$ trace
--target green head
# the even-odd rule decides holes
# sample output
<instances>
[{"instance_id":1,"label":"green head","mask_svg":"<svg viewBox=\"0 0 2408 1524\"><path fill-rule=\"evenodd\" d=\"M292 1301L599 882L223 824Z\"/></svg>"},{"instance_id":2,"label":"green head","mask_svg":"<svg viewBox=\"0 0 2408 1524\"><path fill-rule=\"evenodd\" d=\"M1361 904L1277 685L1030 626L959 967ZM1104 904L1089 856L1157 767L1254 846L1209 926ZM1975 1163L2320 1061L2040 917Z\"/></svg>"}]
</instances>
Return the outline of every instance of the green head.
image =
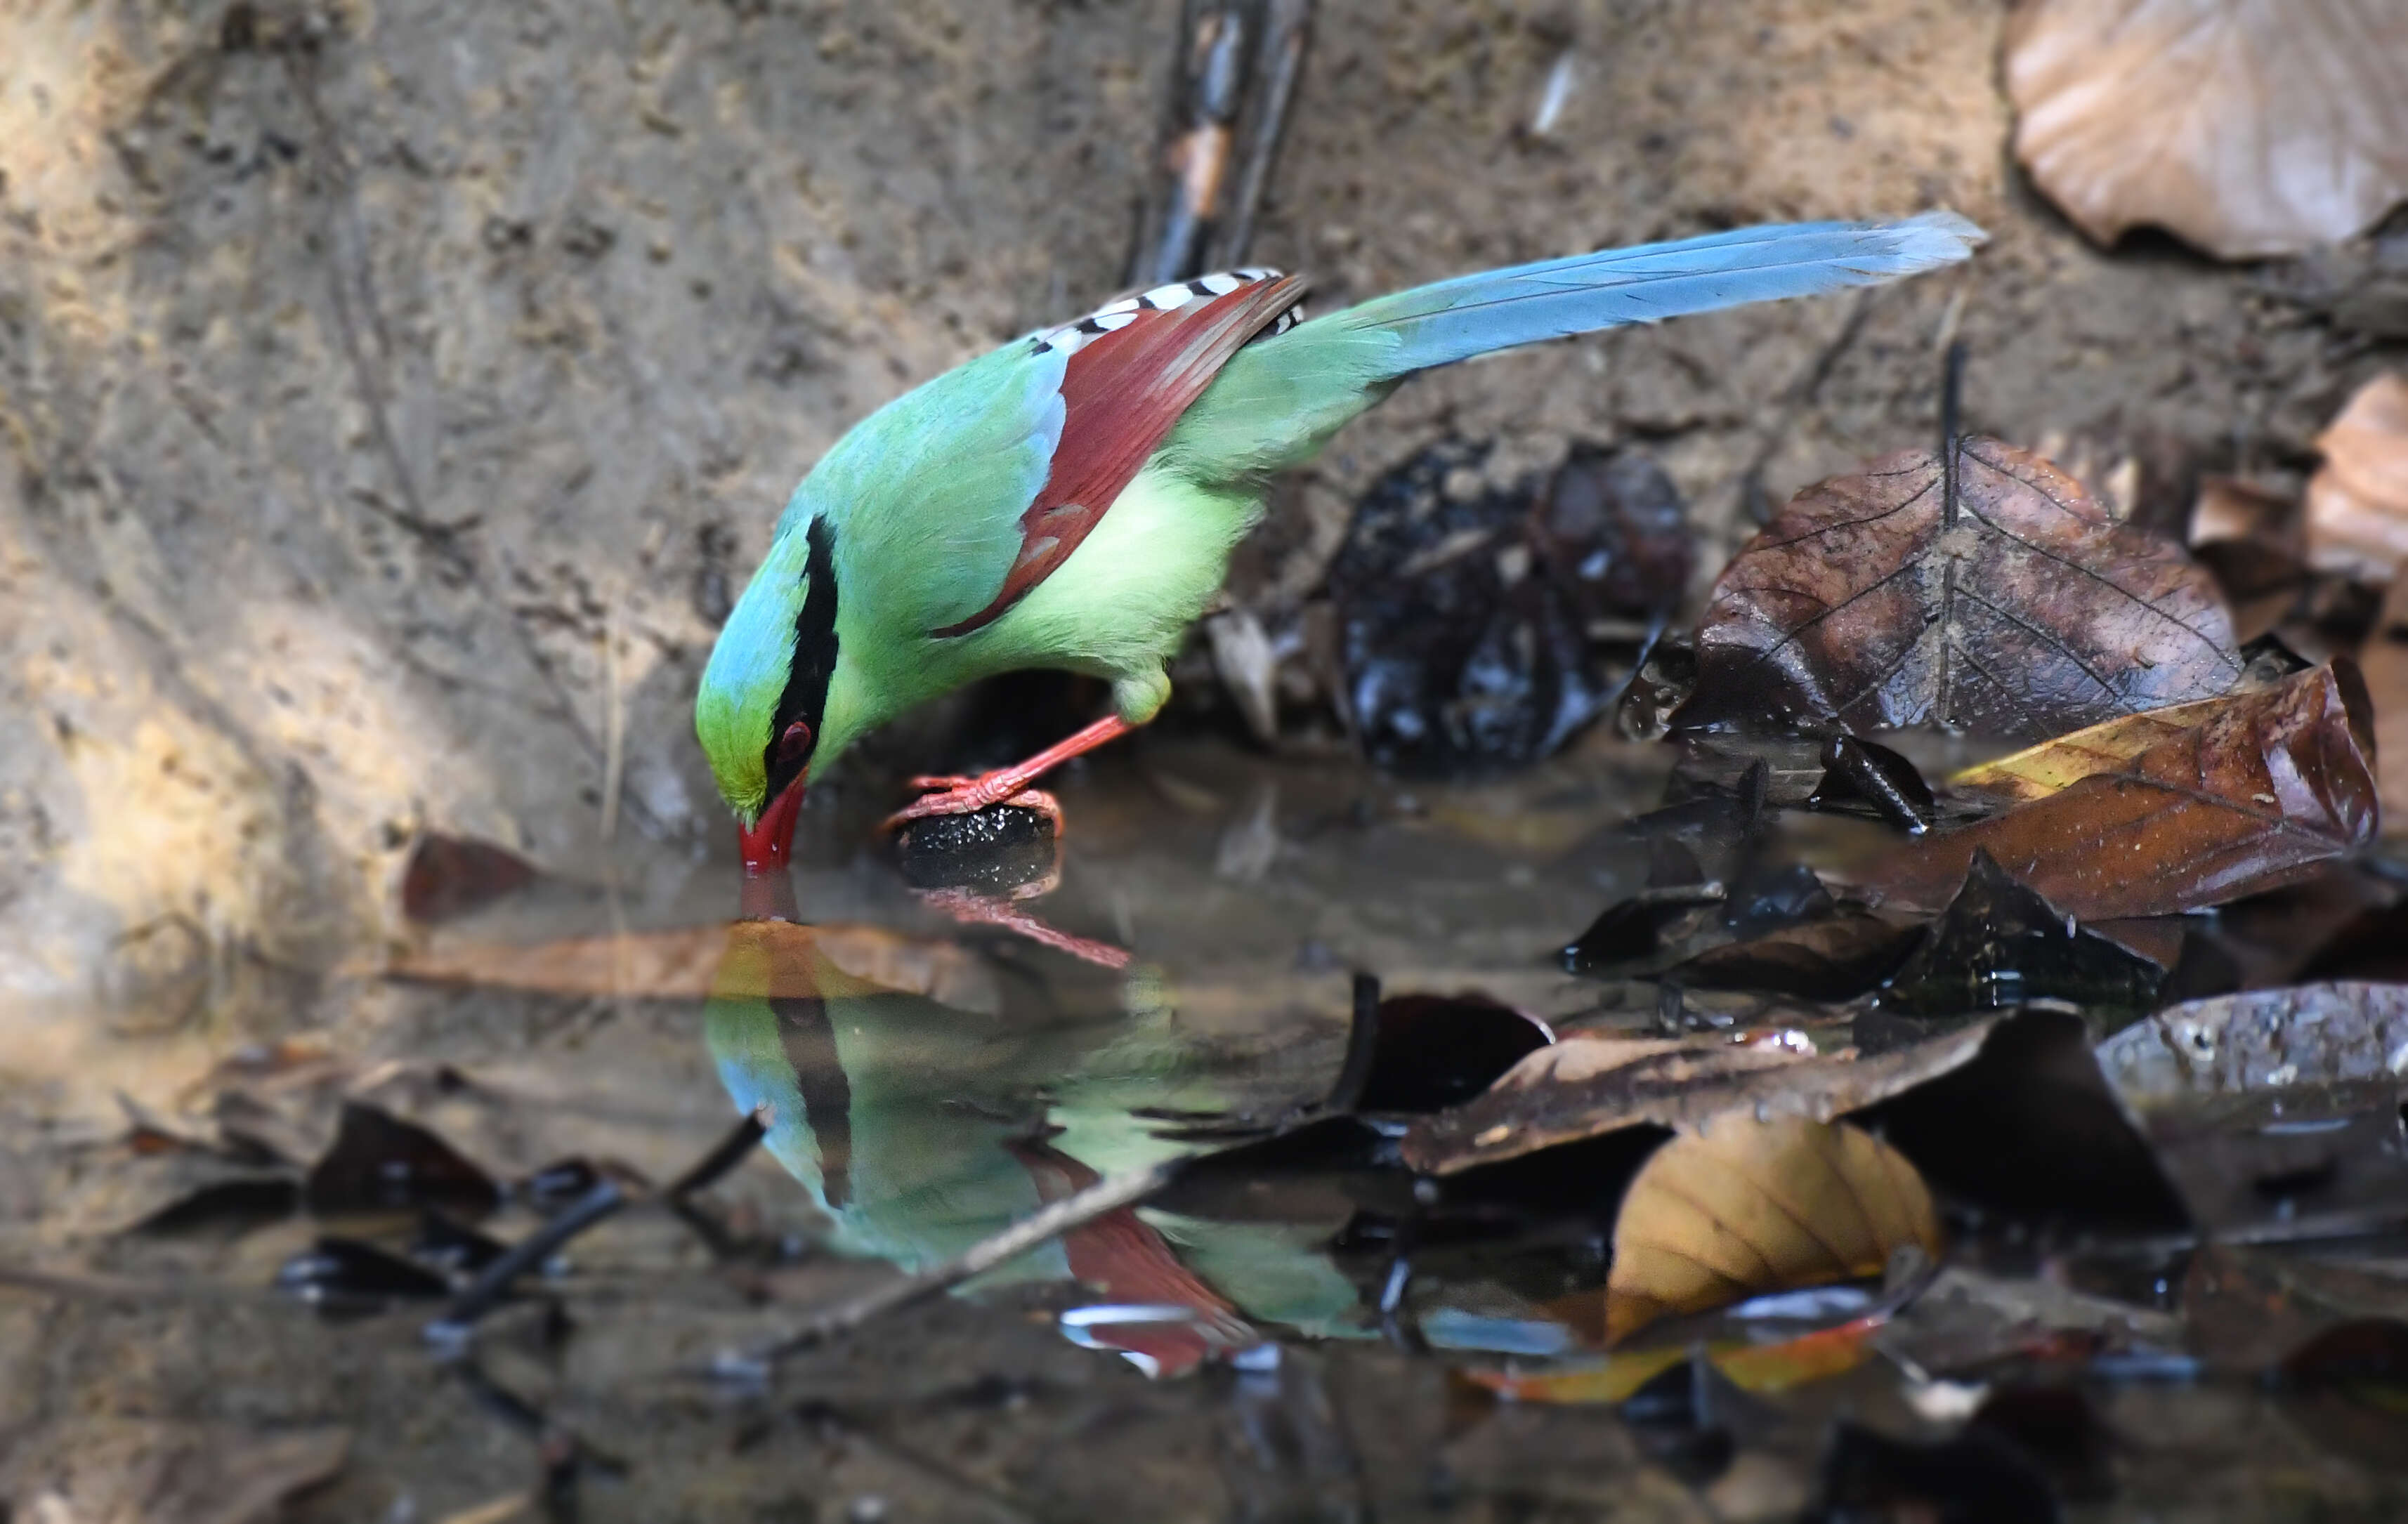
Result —
<instances>
[{"instance_id":1,"label":"green head","mask_svg":"<svg viewBox=\"0 0 2408 1524\"><path fill-rule=\"evenodd\" d=\"M747 873L757 875L783 864L800 799L820 748L838 654L838 583L833 556L833 531L824 519L814 516L781 533L721 632L702 679L695 705L695 729L723 797L739 818Z\"/></svg>"}]
</instances>

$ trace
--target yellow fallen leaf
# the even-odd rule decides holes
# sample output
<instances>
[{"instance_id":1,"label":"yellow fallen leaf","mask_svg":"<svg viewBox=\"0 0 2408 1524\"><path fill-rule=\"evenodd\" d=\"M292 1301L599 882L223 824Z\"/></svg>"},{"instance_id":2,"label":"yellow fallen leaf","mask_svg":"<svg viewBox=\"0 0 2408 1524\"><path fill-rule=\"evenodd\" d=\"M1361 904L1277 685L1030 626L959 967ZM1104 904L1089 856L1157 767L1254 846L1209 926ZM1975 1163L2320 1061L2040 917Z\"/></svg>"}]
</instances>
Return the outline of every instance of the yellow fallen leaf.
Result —
<instances>
[{"instance_id":1,"label":"yellow fallen leaf","mask_svg":"<svg viewBox=\"0 0 2408 1524\"><path fill-rule=\"evenodd\" d=\"M2000 759L1958 772L1947 779L1948 786L2020 803L2046 797L2088 776L2118 769L2156 745L2214 718L2234 701L2229 697L2217 697L2118 717L2050 739Z\"/></svg>"},{"instance_id":2,"label":"yellow fallen leaf","mask_svg":"<svg viewBox=\"0 0 2408 1524\"><path fill-rule=\"evenodd\" d=\"M1942 1238L1930 1194L1912 1164L1888 1145L1849 1123L1731 1113L1677 1134L1648 1159L1625 1194L1613 1234L1612 1264L1602 1304L1602 1340L1611 1346L1660 1317L1701 1312L1764 1293L1878 1275L1896 1248L1912 1243L1937 1259Z\"/></svg>"},{"instance_id":3,"label":"yellow fallen leaf","mask_svg":"<svg viewBox=\"0 0 2408 1524\"><path fill-rule=\"evenodd\" d=\"M1886 1317L1869 1316L1769 1346L1728 1341L1708 1346L1705 1356L1723 1376L1743 1390L1769 1394L1842 1374L1865 1362L1874 1353L1870 1336L1888 1321ZM1498 1395L1522 1401L1565 1403L1616 1403L1627 1400L1651 1378L1688 1359L1688 1346L1670 1346L1610 1354L1601 1363L1528 1375L1472 1370L1462 1373L1469 1382Z\"/></svg>"}]
</instances>

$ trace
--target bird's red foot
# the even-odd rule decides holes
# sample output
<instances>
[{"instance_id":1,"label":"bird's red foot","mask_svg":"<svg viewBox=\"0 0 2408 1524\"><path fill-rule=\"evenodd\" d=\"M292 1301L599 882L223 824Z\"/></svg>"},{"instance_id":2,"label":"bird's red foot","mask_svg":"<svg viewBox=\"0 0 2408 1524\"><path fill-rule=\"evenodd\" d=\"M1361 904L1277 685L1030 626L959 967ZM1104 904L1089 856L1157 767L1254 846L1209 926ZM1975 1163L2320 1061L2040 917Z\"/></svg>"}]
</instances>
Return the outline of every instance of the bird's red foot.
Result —
<instances>
[{"instance_id":1,"label":"bird's red foot","mask_svg":"<svg viewBox=\"0 0 2408 1524\"><path fill-rule=\"evenodd\" d=\"M1053 794L1025 785L1010 771L1000 771L973 777L952 776L925 776L913 778L910 786L924 791L921 798L886 818L882 829L896 831L912 821L942 815L969 814L1000 805L1034 810L1045 816L1057 838L1062 832L1065 817Z\"/></svg>"}]
</instances>

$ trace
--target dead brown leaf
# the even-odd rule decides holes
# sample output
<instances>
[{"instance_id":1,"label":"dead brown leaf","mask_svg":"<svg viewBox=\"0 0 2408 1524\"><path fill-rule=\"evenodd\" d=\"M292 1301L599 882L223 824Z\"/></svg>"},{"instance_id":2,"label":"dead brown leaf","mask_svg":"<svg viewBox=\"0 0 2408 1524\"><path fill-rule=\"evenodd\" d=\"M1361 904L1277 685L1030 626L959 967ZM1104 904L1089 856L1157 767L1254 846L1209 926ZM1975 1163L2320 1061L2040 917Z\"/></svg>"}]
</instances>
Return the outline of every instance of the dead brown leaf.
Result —
<instances>
[{"instance_id":1,"label":"dead brown leaf","mask_svg":"<svg viewBox=\"0 0 2408 1524\"><path fill-rule=\"evenodd\" d=\"M1726 1114L1681 1132L1650 1156L1627 1189L1616 1219L1601 1332L1609 1346L1659 1317L1705 1311L1763 1293L1879 1275L1895 1249L1912 1243L1937 1260L1942 1237L1930 1193L1910 1161L1887 1145L1849 1123Z\"/></svg>"},{"instance_id":2,"label":"dead brown leaf","mask_svg":"<svg viewBox=\"0 0 2408 1524\"><path fill-rule=\"evenodd\" d=\"M2133 226L2156 225L2228 260L2286 255L2354 236L2408 194L2408 10L2392 0L2023 0L2009 27L2003 73L2017 115L2014 151L2042 189L2088 235L2106 243Z\"/></svg>"},{"instance_id":3,"label":"dead brown leaf","mask_svg":"<svg viewBox=\"0 0 2408 1524\"><path fill-rule=\"evenodd\" d=\"M2233 700L2219 714L2161 741L2119 766L2091 774L2055 793L1956 832L1906 844L1866 870L1862 885L1889 908L1939 911L1954 897L1977 849L1985 849L2015 878L2042 894L2059 912L2084 919L2159 915L2211 906L2309 876L2316 866L2373 838L2378 821L2371 706L2354 666L2342 661Z\"/></svg>"},{"instance_id":4,"label":"dead brown leaf","mask_svg":"<svg viewBox=\"0 0 2408 1524\"><path fill-rule=\"evenodd\" d=\"M806 926L773 920L746 920L724 925L558 940L532 945L466 943L398 954L385 967L388 976L423 982L470 985L591 997L684 1001L711 998L832 996L893 991L919 994L966 1011L993 1015L1002 1008L1002 993L991 966L955 943L910 937L873 925L835 923Z\"/></svg>"},{"instance_id":5,"label":"dead brown leaf","mask_svg":"<svg viewBox=\"0 0 2408 1524\"><path fill-rule=\"evenodd\" d=\"M2401 578L2388 587L2383 607L2360 648L2359 666L2373 706L2373 732L2379 790L2386 830L2395 834L2408 828L2408 578Z\"/></svg>"},{"instance_id":6,"label":"dead brown leaf","mask_svg":"<svg viewBox=\"0 0 2408 1524\"><path fill-rule=\"evenodd\" d=\"M2386 371L2362 387L2315 441L2325 462L2310 482L2307 494L2307 532L2311 565L2374 583L2390 581L2408 556L2408 377Z\"/></svg>"},{"instance_id":7,"label":"dead brown leaf","mask_svg":"<svg viewBox=\"0 0 2408 1524\"><path fill-rule=\"evenodd\" d=\"M1983 1021L1954 1028L1925 1042L1866 1058L1850 1049L1818 1055L1803 1043L1712 1038L1681 1041L1570 1037L1526 1057L1479 1098L1418 1120L1402 1142L1403 1158L1415 1170L1443 1175L1637 1125L1689 1126L1733 1110L1764 1118L1793 1117L1827 1121L1961 1066L1979 1051L1995 1022Z\"/></svg>"},{"instance_id":8,"label":"dead brown leaf","mask_svg":"<svg viewBox=\"0 0 2408 1524\"><path fill-rule=\"evenodd\" d=\"M1929 451L1905 451L1804 491L1723 571L1697 635L1698 685L1677 719L1683 724L1800 720L1842 723L1856 730L1938 722L2006 737L2041 739L2113 717L2221 694L2240 674L2228 614L2213 580L2168 540L2114 521L2071 479L2040 458L1990 438L1961 442L1953 520L1940 461Z\"/></svg>"}]
</instances>

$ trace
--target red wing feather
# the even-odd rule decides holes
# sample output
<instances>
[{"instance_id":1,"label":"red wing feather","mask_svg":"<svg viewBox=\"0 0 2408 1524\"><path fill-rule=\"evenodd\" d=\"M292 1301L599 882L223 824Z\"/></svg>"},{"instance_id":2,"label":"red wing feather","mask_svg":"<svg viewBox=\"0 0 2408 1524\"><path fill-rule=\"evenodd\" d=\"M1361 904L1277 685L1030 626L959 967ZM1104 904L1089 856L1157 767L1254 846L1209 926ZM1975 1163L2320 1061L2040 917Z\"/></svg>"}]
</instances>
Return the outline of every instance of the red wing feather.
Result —
<instances>
[{"instance_id":1,"label":"red wing feather","mask_svg":"<svg viewBox=\"0 0 2408 1524\"><path fill-rule=\"evenodd\" d=\"M1226 294L1168 309L1140 309L1126 324L1091 339L1068 359L1061 389L1067 414L1048 480L1024 515L1022 548L995 599L976 615L931 633L939 637L969 634L994 621L1060 566L1081 544L1187 409L1237 350L1302 296L1306 282L1294 276L1254 281Z\"/></svg>"}]
</instances>

